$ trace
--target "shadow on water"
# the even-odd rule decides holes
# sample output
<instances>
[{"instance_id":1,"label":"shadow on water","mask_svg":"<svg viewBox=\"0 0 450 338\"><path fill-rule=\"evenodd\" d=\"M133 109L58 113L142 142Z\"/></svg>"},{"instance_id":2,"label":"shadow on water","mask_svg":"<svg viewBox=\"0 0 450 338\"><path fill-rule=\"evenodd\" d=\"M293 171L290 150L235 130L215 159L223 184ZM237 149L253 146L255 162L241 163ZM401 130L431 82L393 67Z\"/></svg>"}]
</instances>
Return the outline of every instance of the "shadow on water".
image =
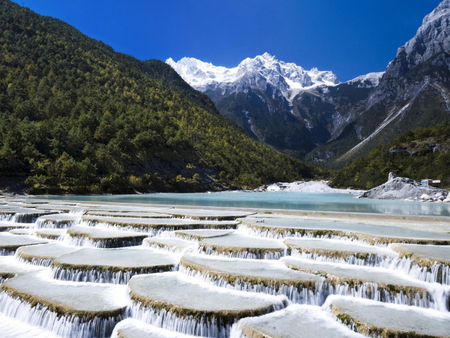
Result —
<instances>
[{"instance_id":1,"label":"shadow on water","mask_svg":"<svg viewBox=\"0 0 450 338\"><path fill-rule=\"evenodd\" d=\"M397 215L421 215L450 216L450 204L438 203L430 203L384 200L359 199L349 193L310 193L288 192L240 192L196 193L161 193L137 195L78 196L64 196L46 197L50 199L62 199L89 202L105 202L128 203L159 204L183 206L207 206L222 207L301 210L312 211L349 212L362 213L375 213Z\"/></svg>"}]
</instances>

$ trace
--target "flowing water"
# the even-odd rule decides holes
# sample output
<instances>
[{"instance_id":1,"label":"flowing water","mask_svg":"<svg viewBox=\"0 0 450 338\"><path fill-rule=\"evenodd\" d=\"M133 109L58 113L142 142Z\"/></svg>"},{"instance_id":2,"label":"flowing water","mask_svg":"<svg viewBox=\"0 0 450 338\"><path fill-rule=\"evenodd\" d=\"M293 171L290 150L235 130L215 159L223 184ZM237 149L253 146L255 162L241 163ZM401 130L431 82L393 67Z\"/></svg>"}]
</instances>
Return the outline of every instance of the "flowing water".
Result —
<instances>
[{"instance_id":1,"label":"flowing water","mask_svg":"<svg viewBox=\"0 0 450 338\"><path fill-rule=\"evenodd\" d=\"M64 295L52 294L52 289L64 282L81 290L83 286L124 287L139 276L160 274L164 271L176 271L203 288L213 288L225 298L218 298L216 303L220 305L228 294L237 291L263 297L281 297L280 306L267 307L266 313L284 313L282 309L291 303L314 307L319 312L317 326L325 317L335 323L335 318L320 310L330 296L348 297L373 300L385 304L399 304L414 308L432 309L450 316L450 261L425 265L409 256L401 257L384 242L370 244L363 232L369 229L377 236L396 242L408 242L397 235L403 232L417 237L418 243L423 232L425 241L449 235L424 229L398 228L398 224L369 225L359 223L321 222L326 231L342 231L335 235L300 231L309 226L318 220L286 220L287 224L298 222L298 227L285 232L270 228L270 220L260 224L269 229L260 230L240 224L236 230L218 232L217 229L229 229L230 221L217 222L198 232L203 238L190 237L169 227L156 231L146 226L145 217L137 234L134 227L115 227L114 231L107 229L112 226L81 219L88 211L106 207L94 202L117 202L131 204L129 212L149 211L148 204L211 206L234 208L263 208L385 214L450 216L450 205L413 202L372 201L356 199L350 194L331 194L228 192L227 193L127 195L117 196L74 196L63 198L74 200L76 213L64 214L55 211L61 198L47 198L52 205L47 212L41 203L36 214L30 206L27 213L4 214L2 221L5 225L24 223L22 227L38 231L43 228L67 231L71 229L88 229L79 236L63 235L47 244L36 243L36 247L23 246L23 251L11 246L9 235L0 237L0 256L10 256L0 263L0 334L3 338L24 337L109 338L116 338L114 327L125 318L136 320L140 323L190 335L214 338L245 337L238 320L242 317L215 313L210 309L189 308L189 294L185 294L185 284L182 280L175 288L163 285L167 290L163 299L140 297L131 299L132 288L129 296L111 296L103 293L82 295L66 300ZM155 250L164 255L174 255L179 263L166 268L136 268L126 270L114 259L84 265L79 262L70 263L71 253L84 247L116 250L130 246L145 250ZM47 291L33 290L32 274L37 269L48 274ZM302 251L300 246L290 248L282 242L290 236L293 243L301 238L317 244L316 251ZM184 264L182 259L188 255L196 255L202 259L215 259L213 266ZM164 244L178 243L177 238L186 242L186 249L173 250L169 254ZM161 234L161 246L149 244L145 237L151 238ZM286 276L295 272L310 277L294 281ZM58 257L66 257L65 267L58 267L55 263ZM338 252L347 246L357 248L353 254ZM180 307L185 310L173 310L175 304L173 299L182 299ZM31 282L7 284L19 277ZM113 312L107 310L110 302L119 304ZM165 214L165 222L177 222L172 216ZM138 261L138 257L130 257L130 269ZM53 305L59 297L66 306ZM366 276L383 275L387 281ZM265 266L265 272L258 268L259 261ZM176 216L187 220L192 215ZM112 204L109 212L118 212ZM278 226L283 223L282 219L274 221ZM161 207L161 213L168 211L167 207ZM146 236L128 238L134 234ZM15 207L21 203L17 200L13 202ZM126 216L123 204L120 211ZM247 271L239 266L250 266ZM214 230L208 235L208 227ZM246 246L246 242L255 244Z\"/></svg>"}]
</instances>

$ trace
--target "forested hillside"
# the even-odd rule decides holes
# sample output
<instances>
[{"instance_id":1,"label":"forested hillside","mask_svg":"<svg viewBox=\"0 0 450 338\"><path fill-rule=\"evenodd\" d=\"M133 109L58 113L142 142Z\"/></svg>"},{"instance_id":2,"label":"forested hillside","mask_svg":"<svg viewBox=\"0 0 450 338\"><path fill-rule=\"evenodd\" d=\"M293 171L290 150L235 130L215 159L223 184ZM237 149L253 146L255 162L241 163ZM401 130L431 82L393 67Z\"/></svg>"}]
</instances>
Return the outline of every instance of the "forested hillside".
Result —
<instances>
[{"instance_id":1,"label":"forested hillside","mask_svg":"<svg viewBox=\"0 0 450 338\"><path fill-rule=\"evenodd\" d=\"M260 184L275 181L291 181L317 174L317 169L260 144L243 134L240 129L218 114L208 97L190 88L169 66L157 60L143 61L113 51L111 47L85 36L69 25L56 19L40 16L7 0L0 0L0 176L22 175L33 193L119 193L138 191L194 191L232 187L254 187Z\"/></svg>"},{"instance_id":2,"label":"forested hillside","mask_svg":"<svg viewBox=\"0 0 450 338\"><path fill-rule=\"evenodd\" d=\"M450 188L450 122L445 122L442 124L428 128L422 128L402 134L393 141L387 145L375 148L367 157L363 157L356 160L339 172L333 180L332 185L336 187L351 187L359 189L370 189L387 181L389 172L393 172L398 176L411 178L418 181L422 179L438 179L442 181L443 188Z\"/></svg>"}]
</instances>

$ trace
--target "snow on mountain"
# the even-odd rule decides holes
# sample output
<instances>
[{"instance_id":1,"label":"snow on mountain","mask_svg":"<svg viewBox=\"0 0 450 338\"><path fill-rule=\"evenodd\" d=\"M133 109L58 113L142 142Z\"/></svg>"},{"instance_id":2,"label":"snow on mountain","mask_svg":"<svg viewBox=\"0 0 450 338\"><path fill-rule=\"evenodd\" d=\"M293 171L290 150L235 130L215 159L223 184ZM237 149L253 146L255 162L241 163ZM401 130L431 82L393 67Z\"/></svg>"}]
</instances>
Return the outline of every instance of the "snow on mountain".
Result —
<instances>
[{"instance_id":1,"label":"snow on mountain","mask_svg":"<svg viewBox=\"0 0 450 338\"><path fill-rule=\"evenodd\" d=\"M355 78L346 82L346 83L351 84L353 84L358 83L357 87L360 88L372 88L378 86L379 83L381 79L384 74L384 72L374 72L363 75L362 75Z\"/></svg>"},{"instance_id":2,"label":"snow on mountain","mask_svg":"<svg viewBox=\"0 0 450 338\"><path fill-rule=\"evenodd\" d=\"M226 92L243 90L247 87L265 90L268 84L279 90L283 96L287 99L293 98L298 91L322 85L332 86L339 84L338 78L330 71L319 71L316 67L308 71L293 63L287 63L279 60L267 52L254 58L248 58L244 60L235 68L230 68L220 67L192 58L183 58L177 62L170 58L166 62L176 70L184 80L196 89L204 92L212 88L217 89L218 87L223 88Z\"/></svg>"}]
</instances>

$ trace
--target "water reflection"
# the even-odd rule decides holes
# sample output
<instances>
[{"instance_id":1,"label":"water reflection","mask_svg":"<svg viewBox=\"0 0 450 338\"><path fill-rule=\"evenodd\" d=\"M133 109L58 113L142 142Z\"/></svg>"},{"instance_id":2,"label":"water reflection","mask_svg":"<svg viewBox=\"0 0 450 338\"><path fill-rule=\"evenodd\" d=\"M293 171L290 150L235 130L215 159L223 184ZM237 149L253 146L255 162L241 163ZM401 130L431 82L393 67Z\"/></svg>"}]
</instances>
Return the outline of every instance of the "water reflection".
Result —
<instances>
[{"instance_id":1,"label":"water reflection","mask_svg":"<svg viewBox=\"0 0 450 338\"><path fill-rule=\"evenodd\" d=\"M48 197L55 199L64 199L81 201L137 203L154 204L201 206L209 206L243 208L283 209L318 211L373 213L378 213L398 215L425 215L450 216L450 204L413 202L384 200L357 199L354 195L347 193L337 193L332 194L322 193L276 192L222 192L218 193L178 193L131 195L87 196Z\"/></svg>"}]
</instances>

